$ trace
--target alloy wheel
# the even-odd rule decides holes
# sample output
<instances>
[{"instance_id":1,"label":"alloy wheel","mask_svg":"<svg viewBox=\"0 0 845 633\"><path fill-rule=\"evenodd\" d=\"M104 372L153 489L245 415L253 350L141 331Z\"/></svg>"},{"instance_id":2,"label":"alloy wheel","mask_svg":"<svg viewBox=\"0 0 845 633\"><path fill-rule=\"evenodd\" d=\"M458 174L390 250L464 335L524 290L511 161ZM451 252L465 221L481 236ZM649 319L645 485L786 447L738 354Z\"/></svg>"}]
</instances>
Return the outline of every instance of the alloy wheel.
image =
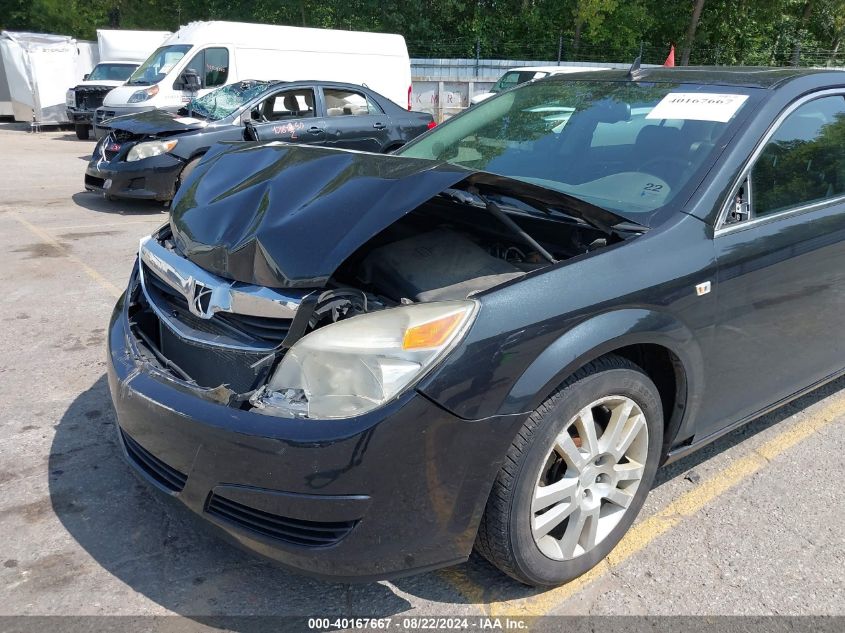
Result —
<instances>
[{"instance_id":1,"label":"alloy wheel","mask_svg":"<svg viewBox=\"0 0 845 633\"><path fill-rule=\"evenodd\" d=\"M648 451L648 426L641 407L632 399L624 396L610 395L595 401L585 407L569 420L556 437L538 475L531 507L531 532L537 547L548 557L555 560L571 560L588 552L603 540L622 519L629 507L644 475Z\"/></svg>"}]
</instances>

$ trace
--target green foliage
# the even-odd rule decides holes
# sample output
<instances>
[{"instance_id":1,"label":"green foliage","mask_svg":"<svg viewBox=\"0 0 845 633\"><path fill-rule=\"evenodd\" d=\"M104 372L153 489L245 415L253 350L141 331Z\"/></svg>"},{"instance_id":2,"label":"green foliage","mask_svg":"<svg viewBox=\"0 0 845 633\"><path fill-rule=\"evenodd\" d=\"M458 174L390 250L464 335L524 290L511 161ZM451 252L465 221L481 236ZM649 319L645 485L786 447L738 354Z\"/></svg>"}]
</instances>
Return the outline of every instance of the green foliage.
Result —
<instances>
[{"instance_id":1,"label":"green foliage","mask_svg":"<svg viewBox=\"0 0 845 633\"><path fill-rule=\"evenodd\" d=\"M662 63L672 42L681 50L691 20L694 0L252 0L245 2L217 0L0 0L0 28L68 34L84 39L94 39L97 28L177 29L179 25L195 20L216 19L344 29L396 32L405 35L412 56L475 57L477 47L481 57L554 60L561 46L564 59L590 59L600 61L631 61L643 45L645 63ZM799 64L845 63L845 0L706 0L691 49L691 64L789 64L798 53Z\"/></svg>"}]
</instances>

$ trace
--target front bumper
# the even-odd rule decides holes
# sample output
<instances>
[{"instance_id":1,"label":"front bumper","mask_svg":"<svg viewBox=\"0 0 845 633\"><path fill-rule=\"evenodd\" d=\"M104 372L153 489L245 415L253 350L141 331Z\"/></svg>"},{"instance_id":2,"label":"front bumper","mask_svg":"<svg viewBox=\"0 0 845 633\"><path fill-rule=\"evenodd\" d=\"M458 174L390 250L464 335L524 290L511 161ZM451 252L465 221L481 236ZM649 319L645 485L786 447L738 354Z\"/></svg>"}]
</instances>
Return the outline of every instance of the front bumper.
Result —
<instances>
[{"instance_id":1,"label":"front bumper","mask_svg":"<svg viewBox=\"0 0 845 633\"><path fill-rule=\"evenodd\" d=\"M131 162L123 161L124 151L110 160L105 160L98 145L86 170L84 184L86 190L102 192L107 195L122 198L166 201L172 199L178 178L185 164L183 160L171 154L165 154Z\"/></svg>"},{"instance_id":2,"label":"front bumper","mask_svg":"<svg viewBox=\"0 0 845 633\"><path fill-rule=\"evenodd\" d=\"M86 111L69 108L67 108L67 117L70 122L78 125L81 124L92 125L94 115L94 111Z\"/></svg>"},{"instance_id":3,"label":"front bumper","mask_svg":"<svg viewBox=\"0 0 845 633\"><path fill-rule=\"evenodd\" d=\"M459 419L415 391L371 414L348 420L295 420L270 417L215 403L196 394L195 387L165 374L141 356L121 298L115 309L109 329L109 385L117 413L120 441L126 456L143 478L184 505L240 545L298 571L338 580L368 580L403 575L463 562L470 553L486 499L504 455L503 431L512 422L494 419L473 422Z\"/></svg>"}]
</instances>

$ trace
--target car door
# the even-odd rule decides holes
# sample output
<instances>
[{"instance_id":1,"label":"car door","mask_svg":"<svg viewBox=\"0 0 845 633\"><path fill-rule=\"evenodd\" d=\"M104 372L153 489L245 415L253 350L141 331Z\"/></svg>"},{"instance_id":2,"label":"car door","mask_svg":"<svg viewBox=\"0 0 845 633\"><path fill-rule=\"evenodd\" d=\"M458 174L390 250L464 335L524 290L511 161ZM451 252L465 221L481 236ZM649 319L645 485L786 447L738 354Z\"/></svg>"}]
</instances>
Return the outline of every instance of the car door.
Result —
<instances>
[{"instance_id":1,"label":"car door","mask_svg":"<svg viewBox=\"0 0 845 633\"><path fill-rule=\"evenodd\" d=\"M828 92L800 100L782 115L768 138L759 148L728 203L714 237L718 267L718 317L709 358L709 394L703 407L702 436L759 411L845 368L845 139L845 96Z\"/></svg>"},{"instance_id":2,"label":"car door","mask_svg":"<svg viewBox=\"0 0 845 633\"><path fill-rule=\"evenodd\" d=\"M185 66L185 70L190 69L195 71L200 80L200 88L195 94L178 87L182 79L182 74L174 83L174 89L181 90L183 103L195 97L203 96L212 90L226 84L229 70L229 50L224 47L210 47L196 52Z\"/></svg>"},{"instance_id":3,"label":"car door","mask_svg":"<svg viewBox=\"0 0 845 633\"><path fill-rule=\"evenodd\" d=\"M265 141L270 140L319 145L324 144L326 137L325 119L319 116L315 96L315 91L311 88L290 88L273 93L251 108L250 114L251 126L257 140Z\"/></svg>"},{"instance_id":4,"label":"car door","mask_svg":"<svg viewBox=\"0 0 845 633\"><path fill-rule=\"evenodd\" d=\"M390 119L377 104L362 91L339 88L322 87L322 91L326 112L326 145L332 147L375 152L379 152L390 143Z\"/></svg>"}]
</instances>

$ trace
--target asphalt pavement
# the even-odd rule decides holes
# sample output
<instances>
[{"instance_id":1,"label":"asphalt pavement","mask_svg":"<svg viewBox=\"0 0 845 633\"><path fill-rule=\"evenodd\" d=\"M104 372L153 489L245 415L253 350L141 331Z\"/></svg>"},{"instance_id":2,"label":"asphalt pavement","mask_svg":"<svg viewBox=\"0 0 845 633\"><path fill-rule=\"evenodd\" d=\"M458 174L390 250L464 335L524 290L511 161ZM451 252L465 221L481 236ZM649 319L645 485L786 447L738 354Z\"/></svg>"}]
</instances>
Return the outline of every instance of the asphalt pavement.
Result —
<instances>
[{"instance_id":1,"label":"asphalt pavement","mask_svg":"<svg viewBox=\"0 0 845 633\"><path fill-rule=\"evenodd\" d=\"M842 488L842 457L845 452L845 380L836 381L733 433L695 455L663 469L634 529L610 557L587 576L553 590L534 590L513 582L474 554L465 565L389 582L352 585L324 582L297 575L226 544L138 481L120 455L115 438L115 420L105 377L105 330L114 302L127 280L140 238L168 220L166 210L157 203L112 202L82 189L83 173L94 143L78 141L72 132L28 133L27 126L4 124L0 126L0 351L0 615L178 615L205 626L216 616L246 615L357 616L392 618L432 616L655 615L845 615L845 495Z\"/></svg>"}]
</instances>

